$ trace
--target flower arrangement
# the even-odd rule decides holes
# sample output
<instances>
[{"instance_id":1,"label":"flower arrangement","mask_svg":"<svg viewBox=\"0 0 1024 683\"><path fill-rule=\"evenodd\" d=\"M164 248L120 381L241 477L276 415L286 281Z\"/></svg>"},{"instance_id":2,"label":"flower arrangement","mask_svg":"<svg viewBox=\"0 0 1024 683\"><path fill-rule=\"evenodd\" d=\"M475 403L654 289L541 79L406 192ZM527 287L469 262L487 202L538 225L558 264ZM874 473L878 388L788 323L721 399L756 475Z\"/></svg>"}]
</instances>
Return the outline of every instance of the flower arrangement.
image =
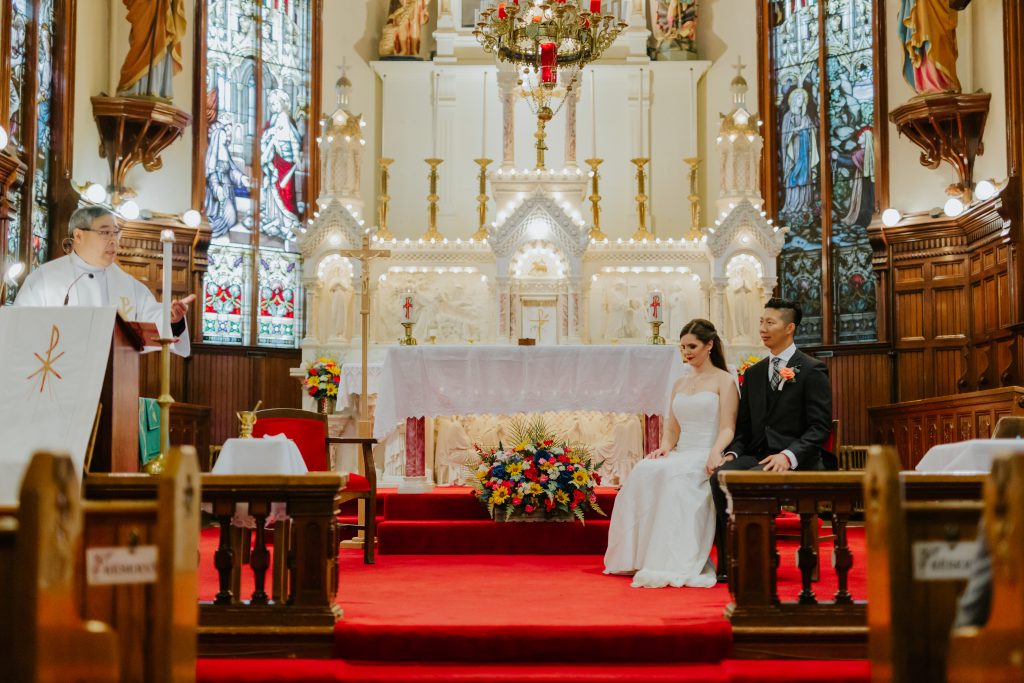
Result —
<instances>
[{"instance_id":1,"label":"flower arrangement","mask_svg":"<svg viewBox=\"0 0 1024 683\"><path fill-rule=\"evenodd\" d=\"M744 375L747 369L761 360L758 356L751 354L743 359L737 369L738 383L742 386L744 379Z\"/></svg>"},{"instance_id":2,"label":"flower arrangement","mask_svg":"<svg viewBox=\"0 0 1024 683\"><path fill-rule=\"evenodd\" d=\"M521 516L542 514L544 518L571 516L584 522L584 508L588 507L598 514L605 515L598 505L595 487L600 484L600 476L596 471L601 464L594 465L585 446L569 444L549 432L541 419L528 423L514 420L510 427L511 442L516 444L513 448L476 446L479 462L468 479L476 497L486 508L493 519L503 510L506 522L515 515Z\"/></svg>"},{"instance_id":3,"label":"flower arrangement","mask_svg":"<svg viewBox=\"0 0 1024 683\"><path fill-rule=\"evenodd\" d=\"M341 367L334 360L324 357L320 357L314 362L306 365L306 378L304 384L305 389L308 395L318 402L327 399L336 399L338 394L338 386L340 382Z\"/></svg>"}]
</instances>

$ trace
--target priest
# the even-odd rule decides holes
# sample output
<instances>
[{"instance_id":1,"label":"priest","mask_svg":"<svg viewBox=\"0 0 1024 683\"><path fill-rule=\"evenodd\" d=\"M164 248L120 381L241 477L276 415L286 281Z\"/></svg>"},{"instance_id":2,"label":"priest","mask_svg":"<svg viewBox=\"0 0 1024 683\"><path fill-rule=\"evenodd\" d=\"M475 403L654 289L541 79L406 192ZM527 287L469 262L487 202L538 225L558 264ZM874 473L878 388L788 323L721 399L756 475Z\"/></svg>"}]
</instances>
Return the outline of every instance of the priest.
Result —
<instances>
[{"instance_id":1,"label":"priest","mask_svg":"<svg viewBox=\"0 0 1024 683\"><path fill-rule=\"evenodd\" d=\"M43 264L28 276L18 292L14 305L25 306L89 306L98 307L115 306L122 317L129 321L152 322L159 327L163 310L148 288L123 270L115 263L121 231L111 210L97 206L87 206L74 211L69 221L68 232L71 249L68 255ZM195 298L194 294L171 303L171 335L177 339L170 350L183 357L190 356L190 341L185 317L189 305Z\"/></svg>"}]
</instances>

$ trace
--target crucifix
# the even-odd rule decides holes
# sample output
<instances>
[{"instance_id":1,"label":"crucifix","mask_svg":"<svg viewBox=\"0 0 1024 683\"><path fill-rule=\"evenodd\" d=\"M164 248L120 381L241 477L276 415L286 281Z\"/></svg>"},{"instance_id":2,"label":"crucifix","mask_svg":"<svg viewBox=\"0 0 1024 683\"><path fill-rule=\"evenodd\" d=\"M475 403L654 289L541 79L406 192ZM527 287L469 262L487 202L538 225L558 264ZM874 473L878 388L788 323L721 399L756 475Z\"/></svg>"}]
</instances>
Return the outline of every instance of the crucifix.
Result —
<instances>
[{"instance_id":1,"label":"crucifix","mask_svg":"<svg viewBox=\"0 0 1024 683\"><path fill-rule=\"evenodd\" d=\"M545 313L543 309L538 308L536 314L536 318L530 322L535 323L536 337L539 342L541 340L543 327L550 319Z\"/></svg>"},{"instance_id":2,"label":"crucifix","mask_svg":"<svg viewBox=\"0 0 1024 683\"><path fill-rule=\"evenodd\" d=\"M361 322L361 389L359 405L359 419L357 423L357 436L362 437L370 437L372 430L369 416L368 399L368 361L370 298L370 261L374 258L390 256L390 250L382 249L371 249L369 231L363 233L361 249L353 250L343 250L337 253L341 256L355 258L360 262L361 269L361 306L360 310Z\"/></svg>"}]
</instances>

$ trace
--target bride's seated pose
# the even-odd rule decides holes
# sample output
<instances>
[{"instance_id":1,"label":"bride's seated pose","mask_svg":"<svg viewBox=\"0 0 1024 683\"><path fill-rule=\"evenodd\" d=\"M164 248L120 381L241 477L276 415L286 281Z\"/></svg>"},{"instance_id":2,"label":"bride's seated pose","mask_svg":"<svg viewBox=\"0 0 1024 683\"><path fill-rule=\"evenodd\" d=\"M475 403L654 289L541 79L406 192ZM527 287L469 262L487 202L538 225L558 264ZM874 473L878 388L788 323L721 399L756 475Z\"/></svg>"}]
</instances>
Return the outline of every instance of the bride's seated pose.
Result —
<instances>
[{"instance_id":1,"label":"bride's seated pose","mask_svg":"<svg viewBox=\"0 0 1024 683\"><path fill-rule=\"evenodd\" d=\"M679 349L692 370L673 385L661 445L635 467L616 498L610 525L608 548L604 557L605 573L633 575L632 587L710 587L716 584L715 569L710 560L716 522L709 482L710 473L722 463L722 453L734 437L739 395L735 379L727 369L722 343L712 322L696 318L685 325L680 334Z\"/></svg>"}]
</instances>

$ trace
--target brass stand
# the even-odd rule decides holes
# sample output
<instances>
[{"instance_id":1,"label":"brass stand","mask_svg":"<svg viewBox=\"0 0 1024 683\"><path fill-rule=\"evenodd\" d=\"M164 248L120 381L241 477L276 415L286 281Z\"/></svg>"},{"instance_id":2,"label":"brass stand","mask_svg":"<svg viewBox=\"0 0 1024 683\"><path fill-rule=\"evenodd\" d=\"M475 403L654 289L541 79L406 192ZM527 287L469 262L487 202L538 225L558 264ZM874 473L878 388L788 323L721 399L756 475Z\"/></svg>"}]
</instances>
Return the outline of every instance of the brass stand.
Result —
<instances>
[{"instance_id":1,"label":"brass stand","mask_svg":"<svg viewBox=\"0 0 1024 683\"><path fill-rule=\"evenodd\" d=\"M703 234L700 225L700 199L697 186L697 176L700 159L695 157L683 159L690 166L689 185L690 185L688 199L690 203L691 217L691 225L689 230L685 237L686 240L690 240L701 241Z\"/></svg>"},{"instance_id":2,"label":"brass stand","mask_svg":"<svg viewBox=\"0 0 1024 683\"><path fill-rule=\"evenodd\" d=\"M550 107L546 106L539 107L537 115L538 123L537 131L534 135L537 141L535 146L536 150L536 169L541 170L545 169L545 153L548 149L545 143L546 136L545 129L546 123L552 119L554 114Z\"/></svg>"},{"instance_id":3,"label":"brass stand","mask_svg":"<svg viewBox=\"0 0 1024 683\"><path fill-rule=\"evenodd\" d=\"M437 168L444 160L436 158L429 158L424 161L430 166L428 204L428 230L424 235L422 239L439 241L443 239L443 235L437 230L437 216L439 195L437 193L438 175Z\"/></svg>"},{"instance_id":4,"label":"brass stand","mask_svg":"<svg viewBox=\"0 0 1024 683\"><path fill-rule=\"evenodd\" d=\"M160 407L160 454L148 462L143 468L146 473L152 475L157 475L162 473L164 469L167 455L170 449L169 429L170 415L170 406L175 402L170 393L170 345L176 340L161 338L157 340L161 344L160 371L160 395L157 400Z\"/></svg>"},{"instance_id":5,"label":"brass stand","mask_svg":"<svg viewBox=\"0 0 1024 683\"><path fill-rule=\"evenodd\" d=\"M478 194L477 196L478 206L478 229L471 239L482 241L488 239L488 231L486 227L487 202L488 200L486 192L487 167L492 160L485 158L478 158L473 161L480 166Z\"/></svg>"},{"instance_id":6,"label":"brass stand","mask_svg":"<svg viewBox=\"0 0 1024 683\"><path fill-rule=\"evenodd\" d=\"M663 323L660 321L652 321L650 323L652 330L652 335L647 340L649 344L656 345L662 345L666 344L666 340L660 334L660 328Z\"/></svg>"},{"instance_id":7,"label":"brass stand","mask_svg":"<svg viewBox=\"0 0 1024 683\"><path fill-rule=\"evenodd\" d=\"M592 158L584 161L591 167L591 192L589 199L592 205L592 227L588 236L594 240L604 240L608 237L600 230L600 210L599 203L601 199L599 191L599 173L598 168L604 159Z\"/></svg>"},{"instance_id":8,"label":"brass stand","mask_svg":"<svg viewBox=\"0 0 1024 683\"><path fill-rule=\"evenodd\" d=\"M387 227L389 203L388 186L389 175L388 166L395 161L390 158L381 158L378 163L380 167L380 193L378 199L378 228L376 234L379 240L392 240L393 236Z\"/></svg>"},{"instance_id":9,"label":"brass stand","mask_svg":"<svg viewBox=\"0 0 1024 683\"><path fill-rule=\"evenodd\" d=\"M412 335L413 327L415 323L409 322L402 322L405 332L405 337L399 341L400 345L405 346L410 346L417 345L417 340Z\"/></svg>"},{"instance_id":10,"label":"brass stand","mask_svg":"<svg viewBox=\"0 0 1024 683\"><path fill-rule=\"evenodd\" d=\"M637 168L637 194L635 198L637 203L638 219L638 228L632 239L637 241L653 239L653 234L648 231L646 226L647 210L647 196L645 192L646 176L644 169L645 165L649 162L649 158L635 158L630 161L635 164Z\"/></svg>"}]
</instances>

